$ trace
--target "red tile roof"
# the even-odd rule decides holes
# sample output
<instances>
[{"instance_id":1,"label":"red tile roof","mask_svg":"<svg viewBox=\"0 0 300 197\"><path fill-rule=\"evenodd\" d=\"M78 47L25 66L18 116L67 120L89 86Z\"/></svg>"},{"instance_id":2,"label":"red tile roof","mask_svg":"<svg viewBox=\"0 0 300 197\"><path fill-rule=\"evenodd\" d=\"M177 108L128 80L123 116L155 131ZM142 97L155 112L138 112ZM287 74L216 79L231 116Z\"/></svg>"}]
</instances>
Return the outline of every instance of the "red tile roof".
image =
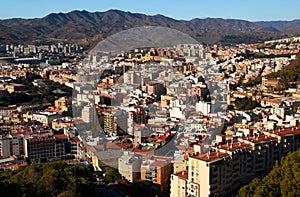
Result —
<instances>
[{"instance_id":1,"label":"red tile roof","mask_svg":"<svg viewBox=\"0 0 300 197\"><path fill-rule=\"evenodd\" d=\"M269 136L268 136L264 134L260 134L258 135L245 137L245 140L255 143L258 143L266 141L271 141L276 139L276 138Z\"/></svg>"},{"instance_id":2,"label":"red tile roof","mask_svg":"<svg viewBox=\"0 0 300 197\"><path fill-rule=\"evenodd\" d=\"M55 138L60 139L68 139L68 136L64 134L57 134L56 133Z\"/></svg>"},{"instance_id":3,"label":"red tile roof","mask_svg":"<svg viewBox=\"0 0 300 197\"><path fill-rule=\"evenodd\" d=\"M175 175L182 179L188 180L188 171L183 171L178 173Z\"/></svg>"},{"instance_id":4,"label":"red tile roof","mask_svg":"<svg viewBox=\"0 0 300 197\"><path fill-rule=\"evenodd\" d=\"M300 127L290 127L292 128L287 128L275 130L269 133L274 133L280 136L281 137L292 134L294 135L296 134L300 134Z\"/></svg>"},{"instance_id":5,"label":"red tile roof","mask_svg":"<svg viewBox=\"0 0 300 197\"><path fill-rule=\"evenodd\" d=\"M69 139L73 142L80 142L80 139L77 137L73 137Z\"/></svg>"},{"instance_id":6,"label":"red tile roof","mask_svg":"<svg viewBox=\"0 0 300 197\"><path fill-rule=\"evenodd\" d=\"M149 165L151 166L158 167L162 167L167 165L169 163L167 161L163 161L159 160L161 161L155 161Z\"/></svg>"},{"instance_id":7,"label":"red tile roof","mask_svg":"<svg viewBox=\"0 0 300 197\"><path fill-rule=\"evenodd\" d=\"M208 162L218 159L224 158L229 156L229 154L220 152L216 152L215 151L205 154L204 154L193 156L190 157L198 159Z\"/></svg>"},{"instance_id":8,"label":"red tile roof","mask_svg":"<svg viewBox=\"0 0 300 197\"><path fill-rule=\"evenodd\" d=\"M251 147L251 145L243 142L233 141L234 142L230 142L222 144L221 144L219 148L231 151L233 151L244 148L249 147Z\"/></svg>"},{"instance_id":9,"label":"red tile roof","mask_svg":"<svg viewBox=\"0 0 300 197\"><path fill-rule=\"evenodd\" d=\"M133 152L137 153L146 154L154 154L154 150L143 150L136 148L135 149L134 147Z\"/></svg>"}]
</instances>

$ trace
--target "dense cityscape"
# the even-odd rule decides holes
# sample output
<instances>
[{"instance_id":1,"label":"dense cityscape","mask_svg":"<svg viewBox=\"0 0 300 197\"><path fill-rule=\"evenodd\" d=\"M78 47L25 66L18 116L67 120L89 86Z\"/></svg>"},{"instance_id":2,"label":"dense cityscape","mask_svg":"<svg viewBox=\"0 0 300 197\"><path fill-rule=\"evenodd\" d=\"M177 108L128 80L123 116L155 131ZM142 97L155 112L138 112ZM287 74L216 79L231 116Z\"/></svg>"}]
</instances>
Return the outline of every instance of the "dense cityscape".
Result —
<instances>
[{"instance_id":1,"label":"dense cityscape","mask_svg":"<svg viewBox=\"0 0 300 197\"><path fill-rule=\"evenodd\" d=\"M176 45L165 47L146 46L134 47L127 51L121 49L117 52L105 51L98 45L93 49L89 46L73 42L53 40L39 44L10 43L0 44L0 190L11 193L15 196L142 196L199 197L216 196L297 196L299 191L300 106L300 73L300 36L282 36L281 38L246 44L225 44L181 43L177 40ZM267 186L272 180L272 176L282 173L292 158L294 163L289 179L295 181L289 185L276 182ZM148 31L151 27L143 27Z\"/></svg>"}]
</instances>

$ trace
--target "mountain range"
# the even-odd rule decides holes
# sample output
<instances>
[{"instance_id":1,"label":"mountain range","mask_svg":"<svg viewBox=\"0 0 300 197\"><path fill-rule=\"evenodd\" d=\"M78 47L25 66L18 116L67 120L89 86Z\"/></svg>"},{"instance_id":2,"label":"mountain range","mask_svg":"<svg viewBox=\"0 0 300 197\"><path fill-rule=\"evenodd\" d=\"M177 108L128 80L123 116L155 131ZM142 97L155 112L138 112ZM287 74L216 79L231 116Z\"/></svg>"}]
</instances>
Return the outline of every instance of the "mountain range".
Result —
<instances>
[{"instance_id":1,"label":"mountain range","mask_svg":"<svg viewBox=\"0 0 300 197\"><path fill-rule=\"evenodd\" d=\"M120 31L135 27L144 26L160 26L172 28L180 31L189 35L198 41L206 44L221 43L231 44L236 43L245 43L258 42L270 39L280 38L279 37L296 35L300 34L300 20L288 21L272 21L252 22L244 20L215 18L209 18L201 19L197 18L190 20L177 20L161 15L155 15L151 16L142 14L126 12L118 10L111 10L104 12L90 12L84 11L74 11L67 13L50 14L42 18L26 19L17 18L0 20L0 43L37 43L55 40L75 42L81 44L90 44L103 39Z\"/></svg>"}]
</instances>

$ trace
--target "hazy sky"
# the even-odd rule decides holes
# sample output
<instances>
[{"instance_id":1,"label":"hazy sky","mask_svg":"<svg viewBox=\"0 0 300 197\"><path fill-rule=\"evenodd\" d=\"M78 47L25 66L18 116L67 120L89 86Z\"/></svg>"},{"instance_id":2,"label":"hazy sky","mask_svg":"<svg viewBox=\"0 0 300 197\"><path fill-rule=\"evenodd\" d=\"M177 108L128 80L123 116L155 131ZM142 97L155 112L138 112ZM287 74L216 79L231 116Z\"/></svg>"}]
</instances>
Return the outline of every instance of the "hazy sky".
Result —
<instances>
[{"instance_id":1,"label":"hazy sky","mask_svg":"<svg viewBox=\"0 0 300 197\"><path fill-rule=\"evenodd\" d=\"M3 0L0 7L0 19L15 18L19 17L28 18L42 17L47 15L50 13L56 13L61 12L65 13L74 10L85 10L93 12L98 11L106 11L110 9L118 9L135 13L141 13L149 15L161 14L167 16L177 19L189 20L193 18L201 18L214 17L236 19L243 19L252 21L265 20L285 20L300 19L300 11L299 13L300 4L300 0L184 0L117 0Z\"/></svg>"}]
</instances>

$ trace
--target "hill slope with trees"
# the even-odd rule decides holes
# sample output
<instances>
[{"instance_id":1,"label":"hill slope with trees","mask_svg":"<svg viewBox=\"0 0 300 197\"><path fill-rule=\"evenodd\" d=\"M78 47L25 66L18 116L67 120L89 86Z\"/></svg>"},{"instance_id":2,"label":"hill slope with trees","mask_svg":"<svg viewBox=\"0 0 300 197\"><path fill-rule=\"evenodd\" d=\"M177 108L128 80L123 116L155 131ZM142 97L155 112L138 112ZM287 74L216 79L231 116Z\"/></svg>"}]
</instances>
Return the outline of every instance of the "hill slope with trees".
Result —
<instances>
[{"instance_id":1,"label":"hill slope with trees","mask_svg":"<svg viewBox=\"0 0 300 197\"><path fill-rule=\"evenodd\" d=\"M265 177L263 179L255 178L250 184L243 187L239 190L237 197L251 197L249 196L256 197L294 197L300 195L300 149L292 153L289 153L286 157L281 160L281 165L277 162L271 172Z\"/></svg>"}]
</instances>

